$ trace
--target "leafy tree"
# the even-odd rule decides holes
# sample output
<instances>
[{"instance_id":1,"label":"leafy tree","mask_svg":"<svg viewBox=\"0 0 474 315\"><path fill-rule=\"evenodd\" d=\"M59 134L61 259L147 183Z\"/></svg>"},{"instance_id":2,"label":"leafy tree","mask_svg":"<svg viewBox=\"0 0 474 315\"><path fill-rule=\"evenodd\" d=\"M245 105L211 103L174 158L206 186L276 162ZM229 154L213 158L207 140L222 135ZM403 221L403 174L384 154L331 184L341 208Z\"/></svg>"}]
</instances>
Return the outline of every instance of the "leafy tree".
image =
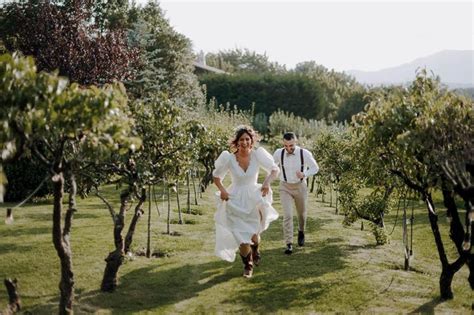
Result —
<instances>
[{"instance_id":1,"label":"leafy tree","mask_svg":"<svg viewBox=\"0 0 474 315\"><path fill-rule=\"evenodd\" d=\"M366 100L368 92L361 88L353 91L345 98L339 106L335 115L334 120L344 122L350 122L353 115L355 115L363 111L365 106L369 102Z\"/></svg>"},{"instance_id":2,"label":"leafy tree","mask_svg":"<svg viewBox=\"0 0 474 315\"><path fill-rule=\"evenodd\" d=\"M237 49L221 50L216 53L210 53L206 54L206 64L225 71L229 73L252 73L257 74L269 72L272 73L282 73L286 72L285 66L277 63L269 61L269 57L264 53L263 55L248 49Z\"/></svg>"},{"instance_id":3,"label":"leafy tree","mask_svg":"<svg viewBox=\"0 0 474 315\"><path fill-rule=\"evenodd\" d=\"M133 77L137 65L138 50L129 47L124 29L118 28L105 31L94 22L93 9L87 1L68 1L64 4L51 2L26 1L8 3L0 8L0 39L10 52L18 50L24 54L34 56L38 69L49 71L58 70L60 75L67 76L71 81L84 85L94 84L99 85L116 81L122 81Z\"/></svg>"},{"instance_id":4,"label":"leafy tree","mask_svg":"<svg viewBox=\"0 0 474 315\"><path fill-rule=\"evenodd\" d=\"M371 103L366 113L361 114L355 119L358 134L362 137L365 150L373 152L378 158L370 160L374 164L384 168L389 173L397 177L408 187L417 193L426 205L427 212L442 268L440 279L440 292L443 299L453 298L451 285L454 274L466 263L470 270L469 281L471 288L474 288L474 278L473 257L470 251L473 239L471 231L472 221L472 202L474 198L472 180L473 172L472 165L474 130L474 106L472 101L441 89L438 80L427 75L423 70L407 89L394 89L386 93L380 93ZM438 224L438 212L433 201L432 189L442 189L444 204L447 209L447 216L450 220L450 237L459 253L457 259L451 264L448 260ZM466 211L464 227L459 216L459 211L454 198L456 194L464 200Z\"/></svg>"},{"instance_id":5,"label":"leafy tree","mask_svg":"<svg viewBox=\"0 0 474 315\"><path fill-rule=\"evenodd\" d=\"M152 198L146 192L148 187L161 183L165 185L169 182L173 183L182 178L189 167L195 148L195 140L199 138L201 130L200 124L194 121L183 120L181 109L171 100L162 94L146 101L136 100L130 104L131 115L134 119L133 134L141 135L142 147L134 151L131 150L123 154L119 152L99 160L85 167L81 177L83 190L89 193L95 190L97 196L107 205L114 224L114 250L110 252L106 258L106 265L100 290L110 292L116 289L118 281L118 272L124 260L126 253L130 252L136 226L143 213L143 206L147 198ZM100 185L114 183L120 186L120 206L118 210L100 193ZM126 211L134 198L138 201L126 234L124 235Z\"/></svg>"},{"instance_id":6,"label":"leafy tree","mask_svg":"<svg viewBox=\"0 0 474 315\"><path fill-rule=\"evenodd\" d=\"M128 89L135 98L149 99L155 94L164 93L181 106L192 106L203 102L203 94L196 77L193 72L194 68L193 64L194 58L192 53L190 41L184 36L175 31L170 25L158 3L150 0L145 6L136 9L137 19L130 27L129 35L132 45L140 49L141 66L138 71L136 78L127 83Z\"/></svg>"},{"instance_id":7,"label":"leafy tree","mask_svg":"<svg viewBox=\"0 0 474 315\"><path fill-rule=\"evenodd\" d=\"M0 57L0 122L0 146L2 163L30 154L45 165L50 172L53 191L53 242L61 263L61 278L59 286L61 294L59 310L61 314L71 313L74 296L74 275L72 269L72 253L70 237L73 215L76 210L77 176L82 162L81 157L88 156L92 159L107 155L116 150L127 150L130 145L139 145L139 140L128 137L130 122L126 113L126 95L121 85L105 86L102 90L95 87L84 89L75 84L68 85L67 80L54 74L37 73L32 58L22 58L17 55L12 56L7 54ZM63 197L65 190L67 184L69 197L66 213L63 213Z\"/></svg>"},{"instance_id":8,"label":"leafy tree","mask_svg":"<svg viewBox=\"0 0 474 315\"><path fill-rule=\"evenodd\" d=\"M337 72L333 70L329 70L323 66L318 64L314 61L306 61L296 65L294 72L303 75L309 80L315 80L322 88L324 94L323 99L323 109L326 111L321 115L329 120L350 121L351 116L362 110L365 105L364 96L366 92L365 88L361 85L352 77L344 73Z\"/></svg>"}]
</instances>

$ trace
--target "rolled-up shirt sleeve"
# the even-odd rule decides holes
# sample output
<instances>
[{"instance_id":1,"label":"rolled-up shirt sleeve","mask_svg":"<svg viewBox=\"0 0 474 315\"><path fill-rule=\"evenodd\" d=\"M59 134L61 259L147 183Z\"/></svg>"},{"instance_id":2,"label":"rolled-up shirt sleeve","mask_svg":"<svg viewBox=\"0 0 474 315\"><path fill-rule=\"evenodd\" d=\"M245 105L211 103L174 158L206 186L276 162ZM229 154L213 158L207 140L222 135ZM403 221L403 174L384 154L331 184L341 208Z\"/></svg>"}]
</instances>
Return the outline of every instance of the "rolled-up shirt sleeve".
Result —
<instances>
[{"instance_id":1,"label":"rolled-up shirt sleeve","mask_svg":"<svg viewBox=\"0 0 474 315\"><path fill-rule=\"evenodd\" d=\"M318 173L319 171L319 166L313 156L311 152L307 150L304 150L304 160L307 167L305 171L303 172L306 178L314 175Z\"/></svg>"},{"instance_id":2,"label":"rolled-up shirt sleeve","mask_svg":"<svg viewBox=\"0 0 474 315\"><path fill-rule=\"evenodd\" d=\"M217 159L214 164L214 169L212 173L213 177L217 177L223 180L227 173L229 169L229 161L231 157L231 153L227 151L223 151Z\"/></svg>"}]
</instances>

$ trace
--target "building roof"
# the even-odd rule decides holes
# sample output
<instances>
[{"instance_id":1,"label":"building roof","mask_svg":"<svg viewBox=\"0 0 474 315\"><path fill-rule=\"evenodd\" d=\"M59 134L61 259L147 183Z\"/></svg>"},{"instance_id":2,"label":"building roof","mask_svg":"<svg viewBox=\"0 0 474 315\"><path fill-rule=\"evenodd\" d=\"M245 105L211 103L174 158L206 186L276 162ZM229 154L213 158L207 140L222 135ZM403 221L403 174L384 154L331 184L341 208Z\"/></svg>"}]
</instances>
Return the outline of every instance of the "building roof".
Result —
<instances>
[{"instance_id":1,"label":"building roof","mask_svg":"<svg viewBox=\"0 0 474 315\"><path fill-rule=\"evenodd\" d=\"M193 64L195 68L201 70L201 71L212 72L222 74L226 74L226 72L220 69L203 64L197 61L194 61Z\"/></svg>"}]
</instances>

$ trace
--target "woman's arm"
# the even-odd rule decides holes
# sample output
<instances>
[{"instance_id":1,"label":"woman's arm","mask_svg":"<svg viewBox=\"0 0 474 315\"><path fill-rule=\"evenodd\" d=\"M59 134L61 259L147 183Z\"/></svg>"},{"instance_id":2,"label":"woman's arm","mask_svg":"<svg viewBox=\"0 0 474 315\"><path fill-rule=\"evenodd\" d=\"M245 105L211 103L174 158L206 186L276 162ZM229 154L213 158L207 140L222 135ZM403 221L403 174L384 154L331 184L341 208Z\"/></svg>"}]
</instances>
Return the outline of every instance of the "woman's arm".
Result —
<instances>
[{"instance_id":1,"label":"woman's arm","mask_svg":"<svg viewBox=\"0 0 474 315\"><path fill-rule=\"evenodd\" d=\"M214 184L216 185L220 192L220 197L221 199L226 201L229 199L229 195L225 188L222 184L221 179L218 177L213 177Z\"/></svg>"},{"instance_id":2,"label":"woman's arm","mask_svg":"<svg viewBox=\"0 0 474 315\"><path fill-rule=\"evenodd\" d=\"M271 182L278 177L279 170L272 170L270 174L267 176L262 185L261 192L262 190L262 196L266 196L269 193L270 187Z\"/></svg>"}]
</instances>

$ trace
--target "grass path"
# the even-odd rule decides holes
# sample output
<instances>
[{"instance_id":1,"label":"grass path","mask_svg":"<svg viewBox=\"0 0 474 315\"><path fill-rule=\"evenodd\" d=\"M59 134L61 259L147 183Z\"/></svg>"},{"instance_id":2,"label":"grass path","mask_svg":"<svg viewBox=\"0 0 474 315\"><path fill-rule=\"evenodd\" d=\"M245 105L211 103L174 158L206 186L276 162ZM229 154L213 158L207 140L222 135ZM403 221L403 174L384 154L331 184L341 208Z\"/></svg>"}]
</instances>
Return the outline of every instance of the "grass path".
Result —
<instances>
[{"instance_id":1,"label":"grass path","mask_svg":"<svg viewBox=\"0 0 474 315\"><path fill-rule=\"evenodd\" d=\"M263 235L262 252L263 260L251 279L241 277L242 268L240 260L230 264L213 257L213 224L214 202L212 194L215 190L212 186L193 208L203 215L185 215L185 219L194 224L172 225L173 235L162 234L166 229L163 204L159 202L161 217L152 209L152 242L154 250L165 257L148 259L137 255L129 258L120 270L120 283L116 292L104 294L98 290L105 265L104 258L113 247L112 224L107 211L98 199L92 197L79 201L79 210L73 223L72 236L76 285L76 313L226 313L230 312L243 313L253 312L262 313L367 312L375 313L396 312L447 312L466 313L471 312L472 293L467 284L467 268L463 268L455 277L453 287L455 298L447 302L438 301L438 281L440 269L436 251L424 210L416 209L413 272L402 271L403 257L400 226L396 227L390 243L384 246L376 246L370 231L360 231L360 224L350 227L341 226L342 217L335 214L333 208L311 196L307 232L306 247L296 247L293 256L283 255L282 219L275 221ZM51 204L45 203L27 206L15 212L15 223L11 225L0 224L0 277L18 277L24 310L36 314L48 314L56 312L58 299L59 263L51 241ZM139 223L133 247L135 252L141 252L146 242L146 215ZM117 205L118 193L109 186L106 193ZM0 297L0 310L5 307L7 300L5 291ZM277 190L275 188L275 208L282 213ZM391 214L387 219L387 227L391 230L395 214ZM444 238L448 230L443 227Z\"/></svg>"}]
</instances>

